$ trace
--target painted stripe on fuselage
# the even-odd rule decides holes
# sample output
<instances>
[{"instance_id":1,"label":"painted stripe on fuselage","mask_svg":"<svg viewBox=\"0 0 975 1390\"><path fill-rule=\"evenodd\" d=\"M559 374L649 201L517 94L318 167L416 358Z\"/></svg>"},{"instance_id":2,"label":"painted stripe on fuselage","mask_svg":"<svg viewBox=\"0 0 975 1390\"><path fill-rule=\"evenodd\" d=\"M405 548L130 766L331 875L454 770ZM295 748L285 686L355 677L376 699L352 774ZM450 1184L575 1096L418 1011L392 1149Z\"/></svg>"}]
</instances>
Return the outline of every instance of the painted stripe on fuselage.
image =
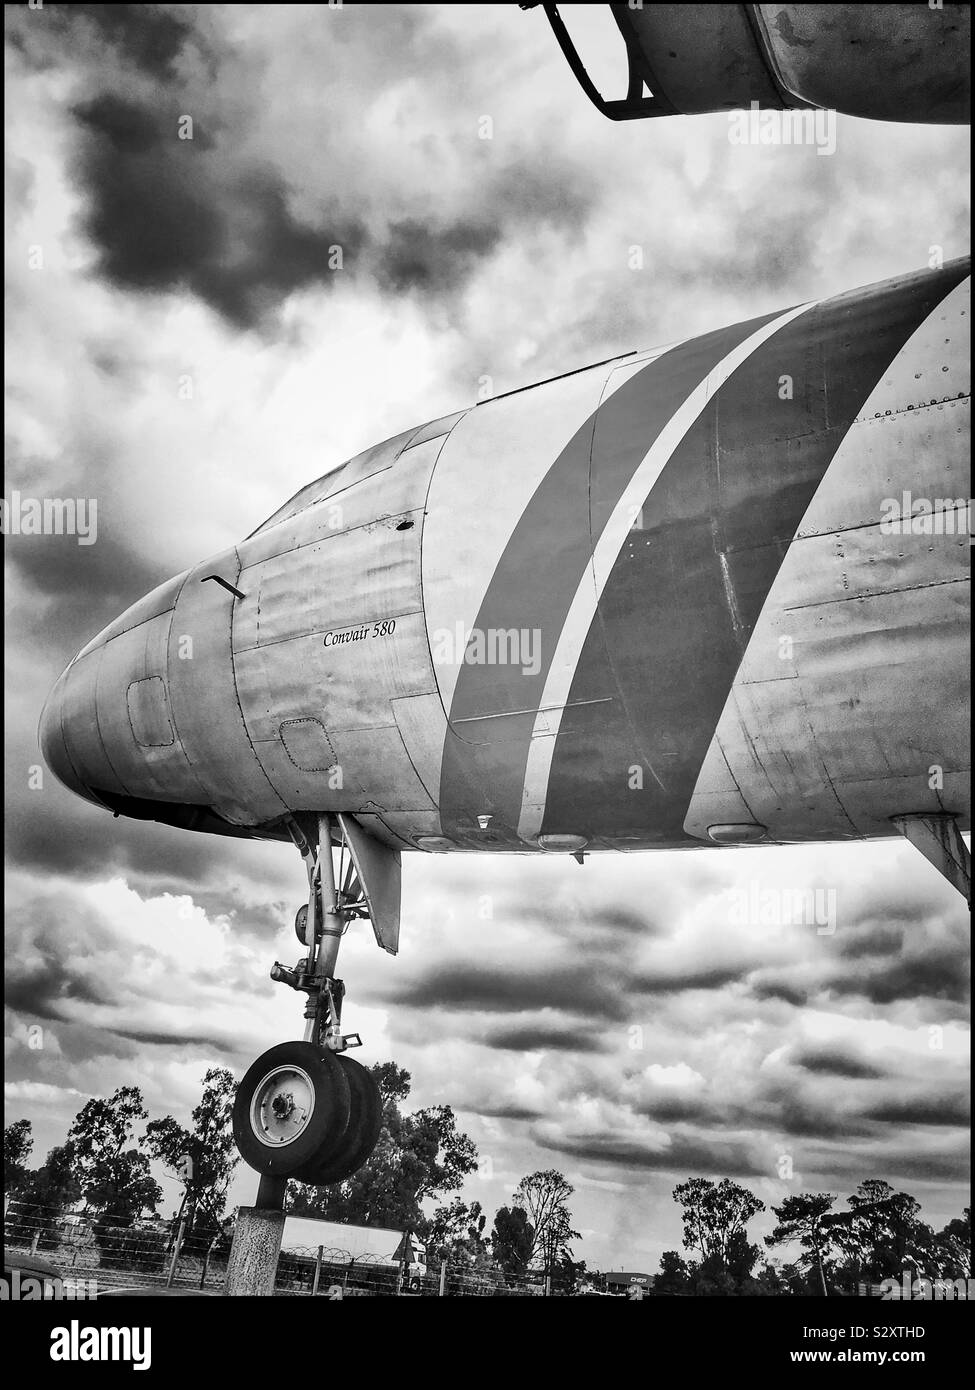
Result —
<instances>
[{"instance_id":1,"label":"painted stripe on fuselage","mask_svg":"<svg viewBox=\"0 0 975 1390\"><path fill-rule=\"evenodd\" d=\"M911 334L961 278L966 267L957 265L831 299L796 319L747 360L709 403L672 455L644 505L643 528L628 536L603 593L568 695L549 780L542 831L577 834L643 847L690 842L683 825L691 795L747 643L797 528L837 449L877 382ZM593 462L593 491L598 493L603 460L597 423ZM594 707L581 702L611 695L614 703Z\"/></svg>"},{"instance_id":2,"label":"painted stripe on fuselage","mask_svg":"<svg viewBox=\"0 0 975 1390\"><path fill-rule=\"evenodd\" d=\"M591 567L576 588L547 674L539 712L532 729L523 788L523 800L518 829L520 838L531 843L541 830L551 767L562 719L577 667L601 598L625 542L665 466L716 393L741 365L775 334L813 306L809 303L794 308L765 324L732 349L687 396L658 435L638 465L595 539Z\"/></svg>"},{"instance_id":3,"label":"painted stripe on fuselage","mask_svg":"<svg viewBox=\"0 0 975 1390\"><path fill-rule=\"evenodd\" d=\"M782 316L771 314L675 345L627 380L584 421L551 465L524 506L479 605L474 628L481 633L512 631L538 635L537 670L512 663L462 664L456 673L441 772L440 804L444 833L462 840L475 829L478 814L493 816L492 832L501 841L516 847L529 749L551 660L573 599L591 569L592 546L589 521L591 449L596 422L611 438L640 439L640 452L626 451L602 491L611 512L648 447L663 433L677 409L718 364L750 336ZM476 415L464 422L470 431L477 424Z\"/></svg>"},{"instance_id":4,"label":"painted stripe on fuselage","mask_svg":"<svg viewBox=\"0 0 975 1390\"><path fill-rule=\"evenodd\" d=\"M685 825L688 834L706 840L709 825L753 819L768 826L772 840L833 839L890 833L890 817L909 805L915 812L952 810L964 819L970 800L970 555L960 497L968 471L971 370L969 339L971 284L967 275L922 321L883 373L846 434L802 519L762 608L696 782ZM884 534L885 501L905 498L941 499L948 510L932 516L926 534L910 527ZM930 777L934 761L942 777Z\"/></svg>"},{"instance_id":5,"label":"painted stripe on fuselage","mask_svg":"<svg viewBox=\"0 0 975 1390\"><path fill-rule=\"evenodd\" d=\"M466 639L477 623L479 610L512 536L540 483L605 398L612 366L604 364L475 407L461 420L445 443L431 478L422 533L422 577L425 613L438 687L445 713L450 714Z\"/></svg>"}]
</instances>

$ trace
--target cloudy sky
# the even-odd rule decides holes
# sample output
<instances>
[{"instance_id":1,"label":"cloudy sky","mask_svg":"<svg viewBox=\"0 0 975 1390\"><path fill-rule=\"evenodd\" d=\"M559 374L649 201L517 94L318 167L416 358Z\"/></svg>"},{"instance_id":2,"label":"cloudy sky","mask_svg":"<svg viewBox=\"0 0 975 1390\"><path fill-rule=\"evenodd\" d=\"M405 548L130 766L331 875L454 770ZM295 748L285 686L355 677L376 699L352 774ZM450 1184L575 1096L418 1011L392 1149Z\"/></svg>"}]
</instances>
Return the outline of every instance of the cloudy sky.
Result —
<instances>
[{"instance_id":1,"label":"cloudy sky","mask_svg":"<svg viewBox=\"0 0 975 1390\"><path fill-rule=\"evenodd\" d=\"M34 1120L38 1162L86 1098L137 1081L153 1114L188 1115L208 1065L242 1070L258 1052L296 1031L296 998L266 978L271 960L295 956L291 920L305 882L296 853L114 819L37 775L36 717L50 684L81 644L154 584L245 536L295 490L369 444L473 402L486 376L496 393L636 347L647 347L926 265L933 246L951 258L967 250L967 133L953 128L900 127L838 118L835 149L732 145L724 116L610 124L576 88L541 13L505 6L56 6L6 8L8 389L7 492L98 499L98 541L25 536L7 538L7 1117ZM401 956L391 960L360 933L342 948L348 1024L365 1035L364 1061L393 1058L413 1072L415 1104L450 1103L479 1146L483 1167L465 1191L493 1214L526 1171L556 1166L573 1182L581 1253L594 1265L649 1269L681 1239L672 1186L692 1175L737 1177L769 1204L802 1187L846 1194L866 1176L906 1186L940 1225L967 1202L967 918L960 898L905 844L660 854L607 863L408 857ZM835 928L742 925L734 904L751 886L835 891ZM255 1176L244 1170L234 1200L252 1201ZM175 136L188 114L193 141Z\"/></svg>"}]
</instances>

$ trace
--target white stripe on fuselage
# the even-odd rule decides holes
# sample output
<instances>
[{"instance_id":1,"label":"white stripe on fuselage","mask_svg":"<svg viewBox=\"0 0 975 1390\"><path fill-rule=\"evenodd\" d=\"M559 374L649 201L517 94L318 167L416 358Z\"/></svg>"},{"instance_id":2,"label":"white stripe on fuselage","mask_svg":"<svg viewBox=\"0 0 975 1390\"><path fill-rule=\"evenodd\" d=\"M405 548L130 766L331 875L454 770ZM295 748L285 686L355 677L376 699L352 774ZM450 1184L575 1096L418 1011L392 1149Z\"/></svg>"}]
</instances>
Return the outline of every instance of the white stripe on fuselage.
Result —
<instances>
[{"instance_id":1,"label":"white stripe on fuselage","mask_svg":"<svg viewBox=\"0 0 975 1390\"><path fill-rule=\"evenodd\" d=\"M637 516L665 466L717 390L767 339L814 305L815 301L795 307L762 326L718 363L681 404L642 459L594 546L591 563L584 573L566 617L544 687L529 746L518 834L522 840L531 843L536 839L543 823L550 773L562 717L581 654L609 576Z\"/></svg>"},{"instance_id":2,"label":"white stripe on fuselage","mask_svg":"<svg viewBox=\"0 0 975 1390\"><path fill-rule=\"evenodd\" d=\"M440 635L460 633L457 662L435 661L435 674L445 712L449 715L466 643L502 557L533 497L571 440L601 405L635 373L666 349L661 348L590 368L478 406L460 421L446 441L433 473L426 507L422 543L422 576L425 616L432 649L444 646Z\"/></svg>"}]
</instances>

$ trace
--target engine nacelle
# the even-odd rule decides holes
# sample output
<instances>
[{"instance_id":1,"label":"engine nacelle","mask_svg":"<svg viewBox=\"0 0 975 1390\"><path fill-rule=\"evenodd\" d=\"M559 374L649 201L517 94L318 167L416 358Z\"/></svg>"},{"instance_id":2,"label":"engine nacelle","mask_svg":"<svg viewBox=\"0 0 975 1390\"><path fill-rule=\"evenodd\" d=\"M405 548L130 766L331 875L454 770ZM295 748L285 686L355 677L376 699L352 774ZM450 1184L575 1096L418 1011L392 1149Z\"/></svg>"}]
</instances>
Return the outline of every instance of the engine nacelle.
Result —
<instances>
[{"instance_id":1,"label":"engine nacelle","mask_svg":"<svg viewBox=\"0 0 975 1390\"><path fill-rule=\"evenodd\" d=\"M924 123L965 123L970 117L970 10L968 5L848 4L685 4L609 5L624 42L628 65L627 97L607 100L597 91L555 4L543 5L567 60L587 95L604 114L616 120L749 109L823 108L870 119Z\"/></svg>"}]
</instances>

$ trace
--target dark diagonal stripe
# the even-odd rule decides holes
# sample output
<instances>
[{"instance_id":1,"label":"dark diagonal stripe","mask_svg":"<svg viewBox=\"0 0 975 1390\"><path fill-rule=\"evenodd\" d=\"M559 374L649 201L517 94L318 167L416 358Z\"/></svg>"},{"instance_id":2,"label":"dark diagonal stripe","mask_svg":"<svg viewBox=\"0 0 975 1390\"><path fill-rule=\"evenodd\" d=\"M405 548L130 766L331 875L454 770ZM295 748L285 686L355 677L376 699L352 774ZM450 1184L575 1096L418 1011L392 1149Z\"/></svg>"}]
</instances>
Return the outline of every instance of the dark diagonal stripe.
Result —
<instances>
[{"instance_id":1,"label":"dark diagonal stripe","mask_svg":"<svg viewBox=\"0 0 975 1390\"><path fill-rule=\"evenodd\" d=\"M645 843L680 843L689 800L747 643L794 534L844 436L877 383L910 336L967 273L967 262L828 300L785 327L743 364L715 396L668 462L644 506L642 530L631 532L606 584L573 681L550 775L542 832L573 832ZM606 476L615 479L620 456L638 457L642 443L638 430L628 444L605 430L599 417L593 461L593 495L601 498ZM643 790L630 788L632 767L642 768ZM781 399L780 380L792 378L793 399ZM575 704L609 695L613 702L599 705Z\"/></svg>"},{"instance_id":2,"label":"dark diagonal stripe","mask_svg":"<svg viewBox=\"0 0 975 1390\"><path fill-rule=\"evenodd\" d=\"M590 459L596 418L601 435L621 446L600 478L598 506L611 509L620 499L635 467L688 395L727 354L775 315L767 315L678 344L639 371L586 420L551 467L520 518L489 585L475 625L478 632L518 629L534 634L539 660L535 673L514 664L464 664L454 692L442 766L440 805L445 833L462 838L475 827L477 814L492 813L494 834L515 845L528 747L547 674L567 613L590 560Z\"/></svg>"}]
</instances>

